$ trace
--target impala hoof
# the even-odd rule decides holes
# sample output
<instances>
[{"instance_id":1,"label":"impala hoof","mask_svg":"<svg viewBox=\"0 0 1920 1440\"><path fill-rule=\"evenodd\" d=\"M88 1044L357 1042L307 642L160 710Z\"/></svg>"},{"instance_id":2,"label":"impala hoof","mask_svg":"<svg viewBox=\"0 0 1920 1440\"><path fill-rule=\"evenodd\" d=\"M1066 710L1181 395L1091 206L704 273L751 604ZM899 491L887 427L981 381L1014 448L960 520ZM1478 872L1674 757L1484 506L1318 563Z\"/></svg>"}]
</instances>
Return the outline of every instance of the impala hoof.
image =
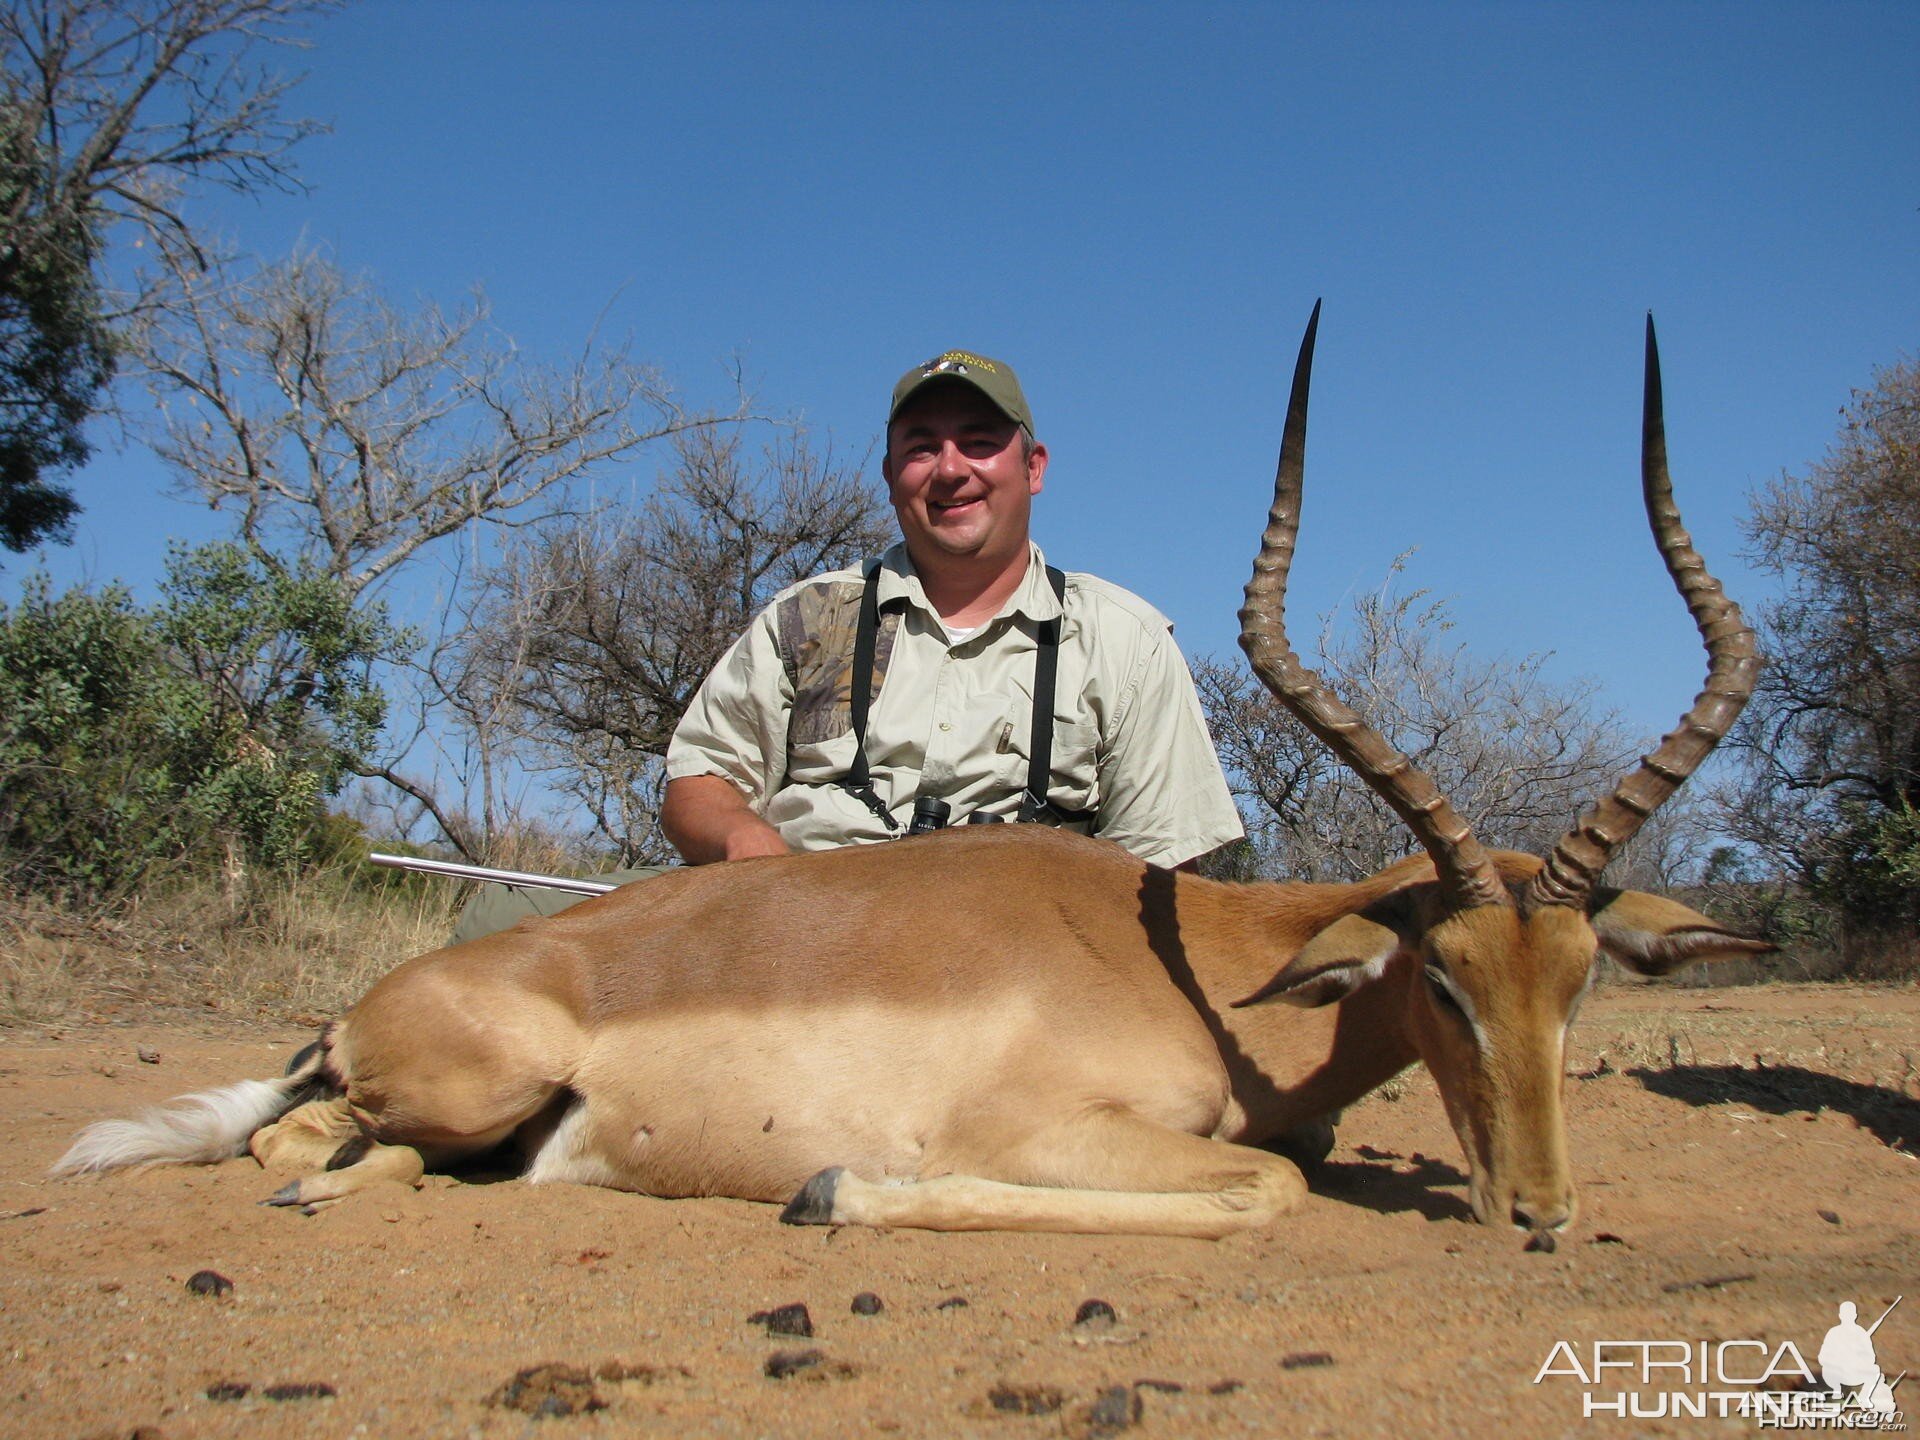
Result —
<instances>
[{"instance_id":1,"label":"impala hoof","mask_svg":"<svg viewBox=\"0 0 1920 1440\"><path fill-rule=\"evenodd\" d=\"M833 1225L833 1210L836 1190L841 1176L845 1173L843 1167L833 1167L821 1171L807 1181L781 1213L780 1222L792 1225Z\"/></svg>"},{"instance_id":2,"label":"impala hoof","mask_svg":"<svg viewBox=\"0 0 1920 1440\"><path fill-rule=\"evenodd\" d=\"M300 1194L300 1182L296 1180L287 1184L260 1203L267 1206L288 1207L298 1206L303 1203Z\"/></svg>"}]
</instances>

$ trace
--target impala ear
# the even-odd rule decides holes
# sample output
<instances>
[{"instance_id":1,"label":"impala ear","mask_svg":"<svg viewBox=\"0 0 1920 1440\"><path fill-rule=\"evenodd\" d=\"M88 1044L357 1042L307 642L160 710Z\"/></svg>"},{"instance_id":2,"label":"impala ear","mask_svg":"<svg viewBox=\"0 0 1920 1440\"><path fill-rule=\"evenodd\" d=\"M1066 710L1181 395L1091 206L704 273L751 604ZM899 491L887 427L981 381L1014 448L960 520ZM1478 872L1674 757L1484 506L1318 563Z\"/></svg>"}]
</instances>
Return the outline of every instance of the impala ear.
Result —
<instances>
[{"instance_id":1,"label":"impala ear","mask_svg":"<svg viewBox=\"0 0 1920 1440\"><path fill-rule=\"evenodd\" d=\"M1274 978L1249 997L1233 1003L1235 1009L1274 999L1303 1008L1315 1008L1339 1001L1381 976L1389 959L1402 947L1401 935L1393 928L1360 914L1343 917L1316 934Z\"/></svg>"},{"instance_id":2,"label":"impala ear","mask_svg":"<svg viewBox=\"0 0 1920 1440\"><path fill-rule=\"evenodd\" d=\"M1768 942L1740 936L1690 908L1675 901L1643 892L1597 889L1590 921L1606 954L1641 975L1663 976L1692 963L1721 961L1773 952L1777 947Z\"/></svg>"}]
</instances>

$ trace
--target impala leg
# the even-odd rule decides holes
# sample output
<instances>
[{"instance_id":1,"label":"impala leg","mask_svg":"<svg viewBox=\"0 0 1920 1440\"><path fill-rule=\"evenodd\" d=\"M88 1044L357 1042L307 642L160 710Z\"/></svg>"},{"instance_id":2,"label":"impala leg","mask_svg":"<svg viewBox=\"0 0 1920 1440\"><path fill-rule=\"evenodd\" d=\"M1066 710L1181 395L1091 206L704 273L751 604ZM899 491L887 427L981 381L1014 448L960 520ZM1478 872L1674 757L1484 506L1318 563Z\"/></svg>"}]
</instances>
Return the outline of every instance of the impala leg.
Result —
<instances>
[{"instance_id":1,"label":"impala leg","mask_svg":"<svg viewBox=\"0 0 1920 1440\"><path fill-rule=\"evenodd\" d=\"M265 1168L319 1171L293 1180L264 1203L307 1206L330 1203L373 1184L387 1182L415 1185L424 1173L424 1157L413 1147L381 1144L368 1137L344 1096L304 1104L253 1135L248 1148Z\"/></svg>"},{"instance_id":2,"label":"impala leg","mask_svg":"<svg viewBox=\"0 0 1920 1440\"><path fill-rule=\"evenodd\" d=\"M873 1185L839 1169L815 1176L781 1215L790 1224L848 1224L940 1230L989 1230L1140 1234L1216 1238L1263 1225L1296 1206L1306 1193L1306 1184L1294 1163L1275 1155L1174 1130L1123 1111L1107 1109L1027 1137L1003 1153L992 1177L956 1174L900 1185Z\"/></svg>"},{"instance_id":3,"label":"impala leg","mask_svg":"<svg viewBox=\"0 0 1920 1440\"><path fill-rule=\"evenodd\" d=\"M393 974L360 1004L331 1040L333 1064L346 1076L346 1094L298 1108L257 1134L251 1147L263 1163L297 1165L308 1172L275 1194L270 1203L288 1205L327 1204L379 1182L416 1183L425 1170L489 1151L546 1109L563 1091L575 1031L565 1013L512 986L484 986L444 965L420 964Z\"/></svg>"}]
</instances>

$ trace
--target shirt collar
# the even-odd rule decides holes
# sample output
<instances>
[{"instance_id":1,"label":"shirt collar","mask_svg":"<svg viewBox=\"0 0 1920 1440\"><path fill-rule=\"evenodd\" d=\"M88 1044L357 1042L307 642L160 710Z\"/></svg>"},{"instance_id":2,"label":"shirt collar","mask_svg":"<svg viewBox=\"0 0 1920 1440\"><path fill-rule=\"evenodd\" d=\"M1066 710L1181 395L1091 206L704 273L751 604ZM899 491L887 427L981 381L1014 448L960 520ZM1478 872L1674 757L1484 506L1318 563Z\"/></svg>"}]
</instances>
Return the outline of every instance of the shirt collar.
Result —
<instances>
[{"instance_id":1,"label":"shirt collar","mask_svg":"<svg viewBox=\"0 0 1920 1440\"><path fill-rule=\"evenodd\" d=\"M1056 618L1062 614L1062 606L1047 578L1045 557L1037 545L1029 540L1029 565L1021 583L988 624L1010 615L1023 615L1036 622ZM882 557L878 599L882 608L891 602L902 602L937 618L907 552L905 543L894 544Z\"/></svg>"}]
</instances>

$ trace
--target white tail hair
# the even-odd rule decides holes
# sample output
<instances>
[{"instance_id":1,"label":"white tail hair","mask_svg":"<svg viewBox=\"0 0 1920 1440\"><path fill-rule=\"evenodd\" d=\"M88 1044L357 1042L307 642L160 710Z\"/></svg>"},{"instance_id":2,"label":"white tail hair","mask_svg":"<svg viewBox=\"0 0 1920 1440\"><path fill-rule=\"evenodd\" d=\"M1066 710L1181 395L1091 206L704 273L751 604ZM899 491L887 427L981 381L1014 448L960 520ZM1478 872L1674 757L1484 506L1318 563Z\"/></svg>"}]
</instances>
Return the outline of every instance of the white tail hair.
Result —
<instances>
[{"instance_id":1,"label":"white tail hair","mask_svg":"<svg viewBox=\"0 0 1920 1440\"><path fill-rule=\"evenodd\" d=\"M300 1065L294 1073L273 1081L245 1080L217 1089L179 1096L132 1119L101 1121L86 1128L49 1172L53 1177L102 1172L136 1165L210 1163L244 1154L250 1135L291 1108L299 1093L309 1085L318 1066L317 1052L312 1063Z\"/></svg>"}]
</instances>

